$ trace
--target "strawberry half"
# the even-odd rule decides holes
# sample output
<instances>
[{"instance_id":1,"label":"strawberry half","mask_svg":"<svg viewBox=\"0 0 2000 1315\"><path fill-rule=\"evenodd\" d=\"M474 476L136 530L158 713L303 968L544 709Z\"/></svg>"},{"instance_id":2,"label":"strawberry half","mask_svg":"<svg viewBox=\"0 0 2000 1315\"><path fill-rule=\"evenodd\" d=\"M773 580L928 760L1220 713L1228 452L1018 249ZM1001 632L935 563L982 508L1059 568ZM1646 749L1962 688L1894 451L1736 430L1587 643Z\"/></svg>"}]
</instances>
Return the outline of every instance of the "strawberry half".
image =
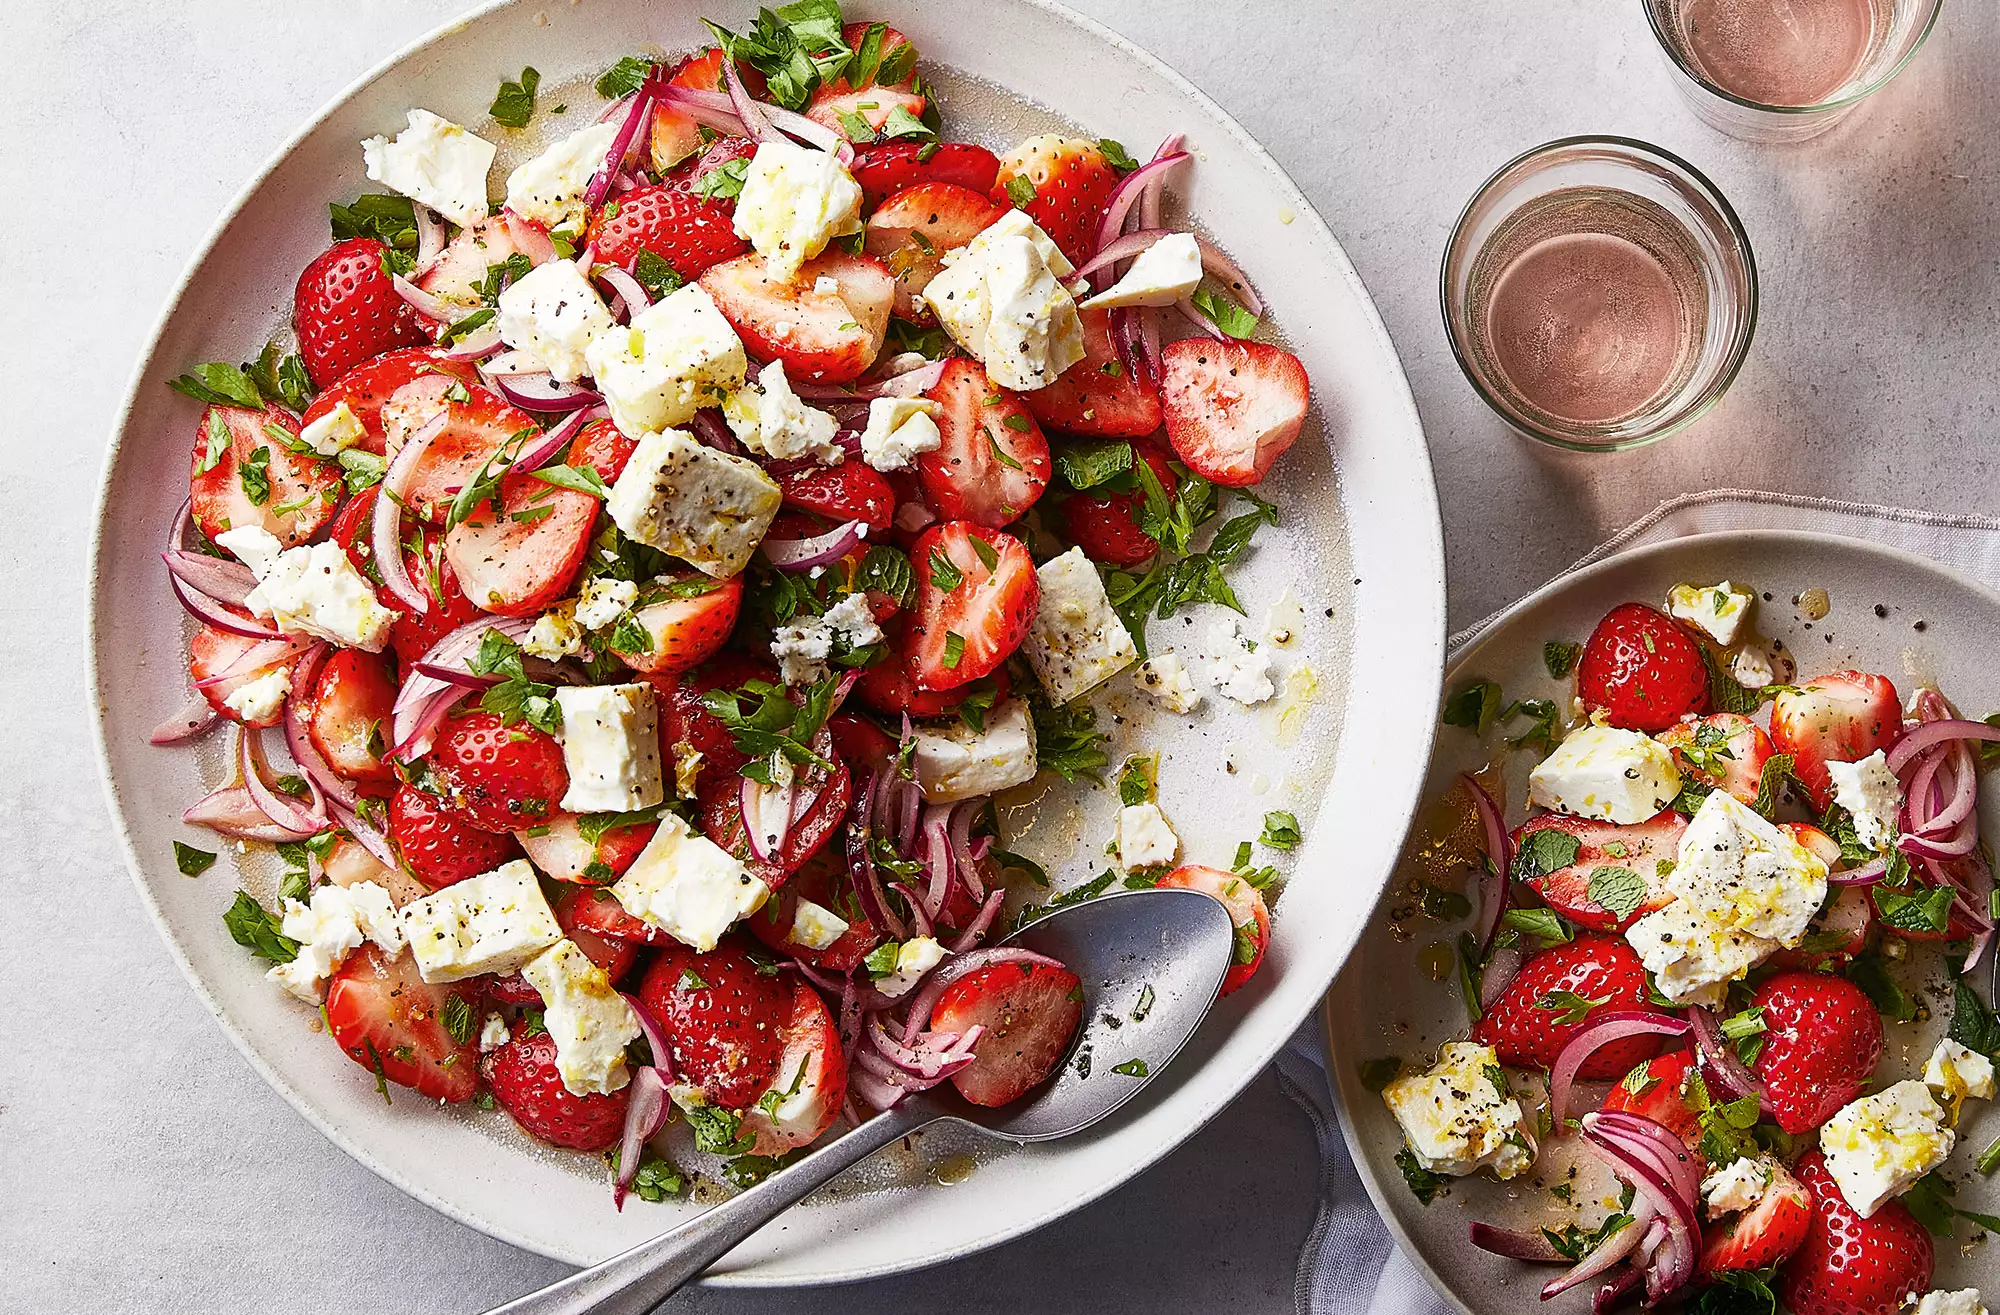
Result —
<instances>
[{"instance_id":1,"label":"strawberry half","mask_svg":"<svg viewBox=\"0 0 2000 1315\"><path fill-rule=\"evenodd\" d=\"M419 288L468 312L482 303L482 288L491 267L519 254L533 260L535 247L521 241L523 221L506 214L491 217L461 231L414 281ZM473 376L468 363L460 363L457 370L464 370L469 381Z\"/></svg>"},{"instance_id":2,"label":"strawberry half","mask_svg":"<svg viewBox=\"0 0 2000 1315\"><path fill-rule=\"evenodd\" d=\"M516 435L541 432L532 417L487 388L466 385L449 376L426 372L394 392L380 409L387 448L392 458L410 437L436 420L441 410L447 416L415 466L407 490L406 504L420 517L435 524L443 522L459 489L479 476L494 456Z\"/></svg>"},{"instance_id":3,"label":"strawberry half","mask_svg":"<svg viewBox=\"0 0 2000 1315\"><path fill-rule=\"evenodd\" d=\"M505 616L528 616L540 612L561 598L569 589L589 547L600 501L590 495L553 486L527 472L503 476L498 486L498 513L491 498L479 504L464 521L446 532L443 551L468 599L486 611Z\"/></svg>"},{"instance_id":4,"label":"strawberry half","mask_svg":"<svg viewBox=\"0 0 2000 1315\"><path fill-rule=\"evenodd\" d=\"M1219 992L1226 997L1253 977L1261 965L1271 937L1271 922L1267 905L1260 892L1239 874L1197 865L1185 865L1160 878L1158 886L1198 890L1215 898L1228 909L1236 932L1234 956Z\"/></svg>"},{"instance_id":5,"label":"strawberry half","mask_svg":"<svg viewBox=\"0 0 2000 1315\"><path fill-rule=\"evenodd\" d=\"M1767 1114L1787 1133L1798 1135L1814 1130L1862 1092L1882 1055L1884 1039L1882 1019L1867 995L1849 980L1828 974L1793 970L1767 978L1753 994L1752 1005L1763 1010L1764 1045L1753 1068L1765 1087Z\"/></svg>"},{"instance_id":6,"label":"strawberry half","mask_svg":"<svg viewBox=\"0 0 2000 1315\"><path fill-rule=\"evenodd\" d=\"M538 824L553 815L569 783L561 748L550 734L523 722L510 726L493 713L477 710L450 717L439 730L430 759L441 779L452 807L476 827L502 834Z\"/></svg>"},{"instance_id":7,"label":"strawberry half","mask_svg":"<svg viewBox=\"0 0 2000 1315\"><path fill-rule=\"evenodd\" d=\"M1000 157L991 197L997 204L1017 206L1030 216L1074 265L1082 266L1096 250L1097 232L1104 208L1119 180L1100 148L1090 141L1066 138L1056 133L1033 136Z\"/></svg>"},{"instance_id":8,"label":"strawberry half","mask_svg":"<svg viewBox=\"0 0 2000 1315\"><path fill-rule=\"evenodd\" d=\"M527 1133L551 1145L581 1152L600 1152L618 1144L630 1095L629 1086L612 1092L575 1095L564 1086L559 1073L555 1041L545 1030L528 1034L525 1025L517 1028L508 1042L486 1058L487 1079L495 1099Z\"/></svg>"},{"instance_id":9,"label":"strawberry half","mask_svg":"<svg viewBox=\"0 0 2000 1315\"><path fill-rule=\"evenodd\" d=\"M628 869L658 829L653 821L608 830L594 843L584 840L577 814L557 810L546 822L517 831L515 837L540 872L555 880L593 886L609 884Z\"/></svg>"},{"instance_id":10,"label":"strawberry half","mask_svg":"<svg viewBox=\"0 0 2000 1315\"><path fill-rule=\"evenodd\" d=\"M424 982L407 950L392 958L367 943L349 955L332 978L323 1010L330 1036L355 1063L390 1081L410 1087L429 1098L450 1103L469 1099L479 1086L478 1052L470 1035L464 1042L455 1041L446 1027L447 1004L456 996L469 1008L476 1003L470 983L432 984Z\"/></svg>"},{"instance_id":11,"label":"strawberry half","mask_svg":"<svg viewBox=\"0 0 2000 1315\"><path fill-rule=\"evenodd\" d=\"M1661 1125L1680 1138L1690 1151L1698 1154L1702 1134L1699 1115L1686 1101L1687 1076L1695 1068L1693 1052L1682 1050L1659 1055L1632 1069L1611 1088L1601 1105L1604 1112L1623 1112L1645 1117Z\"/></svg>"},{"instance_id":12,"label":"strawberry half","mask_svg":"<svg viewBox=\"0 0 2000 1315\"><path fill-rule=\"evenodd\" d=\"M733 631L740 612L744 578L741 574L720 582L692 572L674 579L674 584L689 589L700 587L701 592L641 605L632 615L648 635L649 645L644 653L615 650L620 659L657 686L702 662L722 648Z\"/></svg>"},{"instance_id":13,"label":"strawberry half","mask_svg":"<svg viewBox=\"0 0 2000 1315\"><path fill-rule=\"evenodd\" d=\"M832 1013L812 985L802 981L794 985L789 1015L781 1030L782 1051L777 1064L772 1088L781 1098L769 1109L760 1102L744 1112L743 1131L755 1138L750 1154L773 1156L810 1143L832 1127L846 1096L847 1062Z\"/></svg>"},{"instance_id":14,"label":"strawberry half","mask_svg":"<svg viewBox=\"0 0 2000 1315\"><path fill-rule=\"evenodd\" d=\"M1906 1294L1929 1291L1934 1273L1934 1246L1928 1234L1902 1202L1891 1200L1865 1220L1848 1205L1817 1149L1800 1158L1793 1171L1811 1196L1813 1211L1805 1239L1779 1274L1776 1291L1785 1309L1812 1315L1892 1315L1903 1307Z\"/></svg>"},{"instance_id":15,"label":"strawberry half","mask_svg":"<svg viewBox=\"0 0 2000 1315\"><path fill-rule=\"evenodd\" d=\"M947 716L968 699L974 688L971 683L944 690L929 690L918 685L918 653L909 638L909 622L901 618L883 627L890 647L889 656L865 669L853 692L867 707L892 718L906 715L916 718ZM1007 698L1011 685L1004 665L991 672L996 705Z\"/></svg>"},{"instance_id":16,"label":"strawberry half","mask_svg":"<svg viewBox=\"0 0 2000 1315\"><path fill-rule=\"evenodd\" d=\"M865 207L872 209L889 196L904 189L930 183L952 184L986 196L993 191L1000 167L999 158L983 146L959 142L925 143L904 138L890 140L859 148L851 172L863 190Z\"/></svg>"},{"instance_id":17,"label":"strawberry half","mask_svg":"<svg viewBox=\"0 0 2000 1315\"><path fill-rule=\"evenodd\" d=\"M1062 1061L1081 1021L1080 978L1065 969L1045 964L1012 962L978 969L948 986L936 1002L931 1021L931 1030L962 1035L976 1024L987 1029L974 1048L975 1061L950 1079L967 1101L991 1108L1011 1103L1048 1078Z\"/></svg>"},{"instance_id":18,"label":"strawberry half","mask_svg":"<svg viewBox=\"0 0 2000 1315\"><path fill-rule=\"evenodd\" d=\"M1091 559L1123 567L1136 566L1155 557L1161 545L1138 526L1138 515L1145 502L1141 492L1101 492L1094 490L1066 498L1060 505L1064 533L1070 542L1082 548ZM1175 496L1179 483L1164 457L1149 445L1133 444L1135 458L1146 463L1170 500Z\"/></svg>"},{"instance_id":19,"label":"strawberry half","mask_svg":"<svg viewBox=\"0 0 2000 1315\"><path fill-rule=\"evenodd\" d=\"M1648 1001L1646 973L1636 953L1622 938L1584 933L1569 943L1551 946L1529 957L1514 980L1472 1028L1472 1039L1495 1047L1503 1064L1513 1067L1551 1068L1565 1045L1586 1026L1596 1009L1635 1010L1672 1016ZM1619 1077L1660 1050L1659 1038L1641 1035L1605 1044L1582 1065L1578 1075L1586 1080L1609 1080Z\"/></svg>"},{"instance_id":20,"label":"strawberry half","mask_svg":"<svg viewBox=\"0 0 2000 1315\"><path fill-rule=\"evenodd\" d=\"M806 263L793 283L772 278L761 255L750 254L710 267L699 280L755 358L783 360L791 379L844 384L864 373L879 356L895 298L895 279L878 260L833 249ZM821 292L817 282L831 278L838 288Z\"/></svg>"},{"instance_id":21,"label":"strawberry half","mask_svg":"<svg viewBox=\"0 0 2000 1315\"><path fill-rule=\"evenodd\" d=\"M197 627L189 642L190 680L217 713L240 724L257 727L275 726L284 714L282 702L268 717L252 720L227 706L227 699L248 685L278 670L296 666L297 657L261 666L238 668L247 654L262 641L205 625Z\"/></svg>"},{"instance_id":22,"label":"strawberry half","mask_svg":"<svg viewBox=\"0 0 2000 1315\"><path fill-rule=\"evenodd\" d=\"M420 316L397 294L383 263L388 249L378 240L357 237L336 243L306 266L295 287L294 326L301 358L315 386L325 388L359 363L397 348L420 345L429 341Z\"/></svg>"},{"instance_id":23,"label":"strawberry half","mask_svg":"<svg viewBox=\"0 0 2000 1315\"><path fill-rule=\"evenodd\" d=\"M751 1105L773 1084L785 1046L785 1031L794 1011L793 983L778 975L762 973L741 943L730 938L705 955L677 943L662 946L637 993L666 1034L677 1080L700 1088L710 1104L729 1110L742 1110Z\"/></svg>"},{"instance_id":24,"label":"strawberry half","mask_svg":"<svg viewBox=\"0 0 2000 1315\"><path fill-rule=\"evenodd\" d=\"M925 395L940 407L935 418L941 439L939 447L917 457L917 468L927 504L944 520L963 520L997 530L1020 519L1046 489L1051 469L1049 444L1019 395L992 383L981 364L961 357L947 361L937 383Z\"/></svg>"},{"instance_id":25,"label":"strawberry half","mask_svg":"<svg viewBox=\"0 0 2000 1315\"><path fill-rule=\"evenodd\" d=\"M1766 1269L1786 1261L1804 1242L1813 1224L1814 1206L1808 1190L1781 1165L1770 1162L1771 1180L1761 1200L1752 1208L1708 1226L1704 1234L1700 1268L1703 1274Z\"/></svg>"},{"instance_id":26,"label":"strawberry half","mask_svg":"<svg viewBox=\"0 0 2000 1315\"><path fill-rule=\"evenodd\" d=\"M1239 488L1257 484L1299 436L1309 405L1310 384L1303 366L1291 353L1262 343L1195 338L1170 343L1164 348L1160 396L1168 438L1179 458L1197 474L1217 484Z\"/></svg>"},{"instance_id":27,"label":"strawberry half","mask_svg":"<svg viewBox=\"0 0 2000 1315\"><path fill-rule=\"evenodd\" d=\"M662 186L639 187L612 199L592 218L586 237L596 246L598 261L631 269L642 250L664 260L684 280L694 280L713 265L744 255L750 244L735 234L731 211L714 202L685 191Z\"/></svg>"},{"instance_id":28,"label":"strawberry half","mask_svg":"<svg viewBox=\"0 0 2000 1315\"><path fill-rule=\"evenodd\" d=\"M823 849L746 921L747 929L760 941L778 952L839 974L853 971L882 939L882 932L870 922L854 897L846 864L830 849ZM794 930L799 901L806 900L835 913L850 925L840 937L824 948L814 949L795 941Z\"/></svg>"},{"instance_id":29,"label":"strawberry half","mask_svg":"<svg viewBox=\"0 0 2000 1315\"><path fill-rule=\"evenodd\" d=\"M1699 649L1682 628L1656 609L1636 602L1615 607L1599 622L1584 647L1577 666L1579 695L1589 710L1602 713L1613 727L1650 732L1663 731L1688 715L1702 713L1708 704L1707 671Z\"/></svg>"},{"instance_id":30,"label":"strawberry half","mask_svg":"<svg viewBox=\"0 0 2000 1315\"><path fill-rule=\"evenodd\" d=\"M1007 212L981 193L958 185L933 182L899 191L885 199L866 221L865 251L882 262L897 280L894 313L918 323L931 323L935 316L919 295L943 266L942 253L962 247Z\"/></svg>"},{"instance_id":31,"label":"strawberry half","mask_svg":"<svg viewBox=\"0 0 2000 1315\"><path fill-rule=\"evenodd\" d=\"M1658 734L1657 740L1671 751L1679 770L1714 788L1723 789L1743 803L1754 805L1759 797L1764 766L1774 752L1771 739L1763 729L1745 717L1730 713L1716 713L1690 721L1678 722Z\"/></svg>"},{"instance_id":32,"label":"strawberry half","mask_svg":"<svg viewBox=\"0 0 2000 1315\"><path fill-rule=\"evenodd\" d=\"M337 649L324 663L306 700L305 727L314 746L334 771L349 780L374 785L394 785L398 777L383 759L390 740L397 686L384 656L356 649Z\"/></svg>"},{"instance_id":33,"label":"strawberry half","mask_svg":"<svg viewBox=\"0 0 2000 1315\"><path fill-rule=\"evenodd\" d=\"M408 348L377 357L353 368L321 392L301 415L300 428L308 426L344 403L367 432L359 447L380 455L387 451L382 411L385 403L403 386L425 375L455 378L469 386L480 382L476 367L470 362L448 360L442 352L429 348Z\"/></svg>"},{"instance_id":34,"label":"strawberry half","mask_svg":"<svg viewBox=\"0 0 2000 1315\"><path fill-rule=\"evenodd\" d=\"M1154 434L1162 425L1163 411L1159 390L1124 367L1111 337L1109 310L1100 308L1080 311L1086 356L1051 383L1022 396L1030 412L1045 426L1084 436L1140 438Z\"/></svg>"},{"instance_id":35,"label":"strawberry half","mask_svg":"<svg viewBox=\"0 0 2000 1315\"><path fill-rule=\"evenodd\" d=\"M432 890L489 872L519 855L520 851L511 836L477 828L441 799L406 784L396 789L389 802L389 833L406 865Z\"/></svg>"},{"instance_id":36,"label":"strawberry half","mask_svg":"<svg viewBox=\"0 0 2000 1315\"><path fill-rule=\"evenodd\" d=\"M1579 845L1575 862L1553 871L1528 877L1526 882L1545 903L1579 925L1596 931L1621 932L1643 915L1664 907L1675 899L1659 870L1662 862L1673 864L1687 820L1669 808L1641 824L1621 825L1560 814L1547 814L1529 819L1512 836L1518 853L1538 831L1558 831L1576 838ZM1624 874L1634 874L1644 887L1635 897L1633 883Z\"/></svg>"},{"instance_id":37,"label":"strawberry half","mask_svg":"<svg viewBox=\"0 0 2000 1315\"><path fill-rule=\"evenodd\" d=\"M288 446L297 439L298 422L282 408L267 407L261 412L230 406L209 406L196 427L191 457L190 490L193 520L211 540L232 528L260 526L289 548L310 541L334 516L343 490L339 467Z\"/></svg>"},{"instance_id":38,"label":"strawberry half","mask_svg":"<svg viewBox=\"0 0 2000 1315\"><path fill-rule=\"evenodd\" d=\"M857 115L872 132L880 132L888 123L892 111L901 108L912 118L921 119L928 104L927 98L916 90L915 49L903 34L884 23L873 42L869 38L870 23L846 23L842 30L842 41L857 54L854 63L842 77L815 89L805 111L806 116L843 135L866 137L849 131L848 117ZM877 81L885 65L900 72L886 84Z\"/></svg>"},{"instance_id":39,"label":"strawberry half","mask_svg":"<svg viewBox=\"0 0 2000 1315\"><path fill-rule=\"evenodd\" d=\"M1013 536L960 520L927 529L918 539L911 555L917 579L917 595L905 642L918 688L949 691L991 673L1019 647L1029 630L1039 599L1039 580L1027 548Z\"/></svg>"},{"instance_id":40,"label":"strawberry half","mask_svg":"<svg viewBox=\"0 0 2000 1315\"><path fill-rule=\"evenodd\" d=\"M1777 694L1771 716L1771 739L1776 752L1794 755L1794 771L1819 811L1832 803L1833 791L1827 767L1828 762L1855 762L1894 743L1901 730L1901 702L1893 682L1884 675L1843 670L1813 679L1795 692L1788 690Z\"/></svg>"}]
</instances>

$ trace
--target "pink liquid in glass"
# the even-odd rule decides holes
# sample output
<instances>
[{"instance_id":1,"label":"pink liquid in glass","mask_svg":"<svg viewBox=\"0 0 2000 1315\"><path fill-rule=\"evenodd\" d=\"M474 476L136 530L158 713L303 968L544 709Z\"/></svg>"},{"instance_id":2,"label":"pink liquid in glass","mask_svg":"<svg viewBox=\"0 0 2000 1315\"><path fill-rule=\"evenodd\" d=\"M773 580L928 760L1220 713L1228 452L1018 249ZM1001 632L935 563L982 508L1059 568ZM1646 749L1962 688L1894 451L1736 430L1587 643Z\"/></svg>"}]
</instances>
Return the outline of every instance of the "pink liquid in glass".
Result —
<instances>
[{"instance_id":1,"label":"pink liquid in glass","mask_svg":"<svg viewBox=\"0 0 2000 1315\"><path fill-rule=\"evenodd\" d=\"M1766 105L1809 106L1824 103L1859 72L1887 27L1888 0L1684 0L1679 13L1685 57L1713 84L1741 98Z\"/></svg>"}]
</instances>

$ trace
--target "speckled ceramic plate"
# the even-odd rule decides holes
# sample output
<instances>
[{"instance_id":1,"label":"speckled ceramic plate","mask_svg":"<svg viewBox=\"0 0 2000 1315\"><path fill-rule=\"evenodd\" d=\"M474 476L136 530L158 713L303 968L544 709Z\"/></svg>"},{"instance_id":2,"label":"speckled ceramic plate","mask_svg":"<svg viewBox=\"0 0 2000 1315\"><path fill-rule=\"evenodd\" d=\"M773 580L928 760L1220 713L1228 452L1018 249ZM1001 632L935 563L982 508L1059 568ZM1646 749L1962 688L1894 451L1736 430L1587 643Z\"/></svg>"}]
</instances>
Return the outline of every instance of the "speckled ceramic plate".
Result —
<instances>
[{"instance_id":1,"label":"speckled ceramic plate","mask_svg":"<svg viewBox=\"0 0 2000 1315\"><path fill-rule=\"evenodd\" d=\"M1583 641L1608 609L1631 599L1659 604L1674 583L1728 580L1764 594L1752 619L1758 631L1796 653L1802 677L1850 667L1889 674L1905 696L1921 683L1938 687L1970 716L2000 708L2000 673L1991 656L2000 627L2000 596L1925 559L1867 542L1814 534L1744 532L1691 537L1619 554L1531 595L1503 616L1447 673L1446 689L1478 676L1499 682L1507 697L1569 698L1571 682L1550 679L1541 654L1546 640ZM1591 1284L1544 1306L1537 1290L1554 1271L1493 1256L1470 1246L1467 1224L1478 1219L1519 1227L1559 1226L1573 1215L1543 1188L1565 1181L1573 1163L1583 1172L1579 1201L1601 1198L1608 1179L1572 1137L1554 1140L1528 1177L1504 1184L1465 1178L1427 1208L1416 1202L1392 1159L1402 1139L1382 1100L1362 1086L1357 1065L1390 1054L1414 1063L1465 1032L1465 1012L1453 977L1434 981L1425 965L1450 964L1449 946L1464 924L1433 921L1415 910L1407 869L1399 869L1329 997L1325 1013L1344 1132L1371 1196L1408 1253L1461 1312L1480 1315L1589 1310ZM1939 954L1916 948L1896 975L1934 1015L1927 1023L1893 1027L1877 1077L1886 1082L1917 1075L1949 1016L1951 992ZM1463 730L1441 730L1410 847L1413 854L1441 818L1435 805L1459 772L1478 769L1502 753L1497 732L1483 742ZM1958 1204L1984 1213L2000 1210L2000 1182L1977 1175L1971 1162L2000 1132L2000 1116L1989 1102L1970 1102L1947 1173L1959 1183ZM1974 1244L1971 1227L1962 1223L1955 1243L1938 1242L1936 1287L1993 1284L1993 1241ZM1522 800L1532 754L1516 753L1504 772L1509 799ZM2000 793L1989 782L1979 805L1985 835L2000 835ZM1815 622L1791 601L1814 587L1826 590L1832 609ZM1517 802L1506 816L1515 824L1525 811Z\"/></svg>"},{"instance_id":2,"label":"speckled ceramic plate","mask_svg":"<svg viewBox=\"0 0 2000 1315\"><path fill-rule=\"evenodd\" d=\"M854 0L849 16L893 22L918 44L954 134L1002 144L1065 122L1146 150L1170 133L1187 133L1198 161L1179 197L1204 228L1245 263L1314 381L1316 417L1267 490L1284 508L1285 526L1260 538L1237 585L1255 625L1288 586L1305 605L1306 624L1279 666L1316 668L1317 693L1234 716L1212 710L1155 725L1128 689L1100 702L1118 727L1116 750L1140 738L1165 750L1163 802L1195 860L1223 864L1268 808L1292 808L1307 825L1267 966L1142 1099L1087 1137L969 1163L948 1140L928 1142L793 1212L731 1255L713 1282L808 1285L920 1268L1027 1232L1103 1194L1167 1153L1223 1108L1270 1059L1332 981L1390 868L1423 773L1442 648L1442 541L1421 427L1395 353L1364 289L1332 236L1277 165L1215 105L1166 67L1099 26L1042 0L990 0L978 6ZM539 0L490 6L397 54L307 125L243 194L189 270L140 365L106 472L93 573L93 685L107 784L141 891L192 982L251 1061L302 1113L358 1159L417 1197L490 1234L569 1262L596 1261L678 1220L692 1205L637 1206L614 1214L601 1169L585 1158L538 1151L499 1114L382 1102L368 1076L312 1030L310 1013L272 988L217 922L238 881L269 898L267 875L227 861L197 881L177 875L168 842L204 838L179 826L179 812L220 778L219 743L202 753L149 748L146 732L184 699L183 623L155 555L179 500L197 410L163 385L196 361L249 359L286 318L293 276L326 242L325 202L366 189L358 141L398 127L413 104L478 125L497 83L531 61L543 74L542 104L569 103L562 128L598 111L587 81L624 54L696 46L703 12L743 21L751 6L667 0ZM1008 840L1073 883L1098 871L1108 828L1108 791L1060 790L1007 807ZM1173 644L1180 618L1153 626L1156 644ZM530 143L503 140L502 169Z\"/></svg>"}]
</instances>

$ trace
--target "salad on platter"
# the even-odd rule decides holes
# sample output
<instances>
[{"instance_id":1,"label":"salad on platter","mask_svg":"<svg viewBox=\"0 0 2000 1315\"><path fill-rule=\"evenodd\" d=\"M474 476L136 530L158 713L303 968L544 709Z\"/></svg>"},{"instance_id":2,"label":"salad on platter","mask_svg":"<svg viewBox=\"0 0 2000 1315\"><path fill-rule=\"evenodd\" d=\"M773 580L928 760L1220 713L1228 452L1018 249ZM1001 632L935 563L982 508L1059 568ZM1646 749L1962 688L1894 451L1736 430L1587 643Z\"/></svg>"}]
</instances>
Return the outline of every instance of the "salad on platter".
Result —
<instances>
[{"instance_id":1,"label":"salad on platter","mask_svg":"<svg viewBox=\"0 0 2000 1315\"><path fill-rule=\"evenodd\" d=\"M1116 887L1188 886L1223 901L1239 931L1226 994L1263 964L1278 873L1241 844L1232 871L1191 864L1157 799L1157 754L1111 762L1092 701L1118 681L1169 714L1272 701L1285 675L1242 625L1228 573L1279 511L1254 490L1298 437L1310 403L1306 372L1290 352L1255 339L1264 311L1243 271L1203 236L1166 225L1164 191L1195 159L1178 137L1140 161L1115 142L1042 133L1002 153L947 137L913 45L886 24L845 20L834 0L802 0L681 58L629 56L595 81L603 113L522 159L492 200L496 144L424 108L358 148L375 190L331 203L332 244L298 274L290 330L251 362L200 364L173 384L196 402L188 501L167 534L167 583L189 614L190 703L152 737L182 747L228 723L226 777L184 820L278 859L270 895L236 891L224 928L382 1093L499 1108L543 1144L604 1157L618 1203L686 1192L694 1155L742 1186L834 1130L944 1083L981 1106L1017 1101L1069 1060L1083 996L1064 964L999 940L1044 910ZM1111 784L1120 801L1106 872L1058 894L1040 866L1008 848L994 797L1049 773ZM489 137L565 113L528 67L498 88ZM1182 653L1147 643L1147 623L1217 604ZM1260 843L1283 852L1300 842L1293 814L1270 812ZM219 855L176 841L180 871L198 877Z\"/></svg>"},{"instance_id":2,"label":"salad on platter","mask_svg":"<svg viewBox=\"0 0 2000 1315\"><path fill-rule=\"evenodd\" d=\"M1982 1315L1979 1289L1932 1290L1939 1249L1987 1248L2000 1221L1954 1200L1967 1171L2000 1171L2000 1140L1983 1114L1994 1097L2000 1023L1973 983L1989 969L2000 902L1978 812L1982 773L2000 754L2000 716L1969 720L1935 687L1902 691L1881 672L1802 670L1806 658L1756 633L1757 593L1725 580L1679 584L1658 605L1632 600L1610 609L1584 643L1549 641L1542 660L1564 696L1507 698L1493 681L1474 678L1446 693L1442 722L1494 744L1496 760L1459 778L1412 852L1416 897L1401 911L1470 924L1424 971L1459 983L1469 1024L1435 1053L1366 1058L1358 1075L1385 1103L1404 1139L1395 1159L1411 1192L1430 1206L1466 1174L1502 1181L1511 1217L1470 1223L1473 1246L1548 1269L1542 1300L1589 1291L1592 1311L1675 1303L1705 1314ZM1532 753L1524 810L1509 813L1507 759ZM1899 979L1917 968L1933 975L1923 992Z\"/></svg>"}]
</instances>

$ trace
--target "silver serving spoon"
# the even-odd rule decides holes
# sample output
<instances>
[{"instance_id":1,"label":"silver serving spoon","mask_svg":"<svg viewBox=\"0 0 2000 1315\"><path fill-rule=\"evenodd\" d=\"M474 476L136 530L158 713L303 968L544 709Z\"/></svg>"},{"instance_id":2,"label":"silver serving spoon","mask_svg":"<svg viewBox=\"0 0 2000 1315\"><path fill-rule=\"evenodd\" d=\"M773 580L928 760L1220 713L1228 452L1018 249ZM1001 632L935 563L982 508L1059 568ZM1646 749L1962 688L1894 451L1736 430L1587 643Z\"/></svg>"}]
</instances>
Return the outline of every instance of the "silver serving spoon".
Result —
<instances>
[{"instance_id":1,"label":"silver serving spoon","mask_svg":"<svg viewBox=\"0 0 2000 1315\"><path fill-rule=\"evenodd\" d=\"M536 1292L493 1309L487 1315L583 1315L588 1312L647 1313L780 1213L873 1152L939 1121L957 1120L1000 1140L1022 1143L1057 1139L1088 1128L1127 1102L1176 1055L1212 1006L1234 955L1234 927L1224 905L1204 893L1180 889L1154 889L1107 896L1056 911L1008 940L1062 961L1081 978L1084 997L1080 1036L1053 1079L1028 1097L1000 1109L979 1108L962 1099L948 1083L903 1102L688 1222ZM1080 1076L1076 1055L1089 1048L1088 1077Z\"/></svg>"}]
</instances>

